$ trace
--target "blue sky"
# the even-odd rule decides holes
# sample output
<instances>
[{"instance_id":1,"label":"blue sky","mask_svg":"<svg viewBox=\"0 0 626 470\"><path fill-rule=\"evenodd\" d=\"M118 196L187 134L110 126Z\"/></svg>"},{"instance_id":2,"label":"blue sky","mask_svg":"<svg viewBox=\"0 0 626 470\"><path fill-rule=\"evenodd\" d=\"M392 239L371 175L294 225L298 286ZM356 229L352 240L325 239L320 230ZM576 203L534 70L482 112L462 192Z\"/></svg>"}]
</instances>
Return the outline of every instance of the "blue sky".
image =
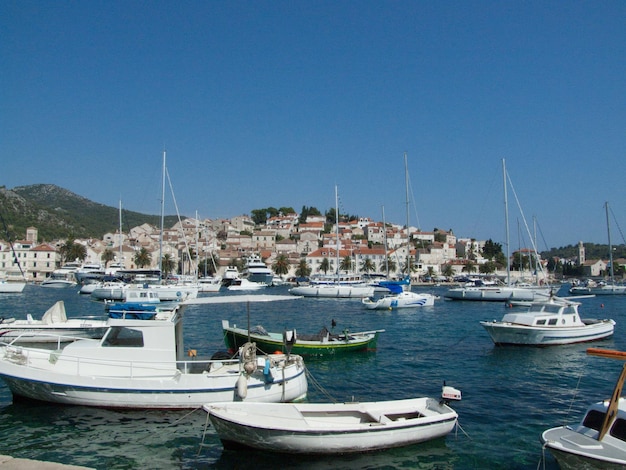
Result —
<instances>
[{"instance_id":1,"label":"blue sky","mask_svg":"<svg viewBox=\"0 0 626 470\"><path fill-rule=\"evenodd\" d=\"M312 1L308 2L230 1L4 1L0 3L0 160L0 184L8 187L51 182L100 203L154 214L160 211L161 157L166 149L168 169L180 214L211 218L236 216L258 208L315 206L323 212L334 205L334 186L339 186L340 211L381 220L383 205L387 222L405 223L404 155L407 151L412 192L411 223L425 230L452 228L457 236L505 241L501 162L503 158L529 225L536 218L540 250L584 241L607 243L603 203L608 200L618 222L626 226L626 3L618 1L585 2L577 1ZM512 248L528 235L518 236L519 212L509 189ZM613 243L624 243L620 230L612 226ZM176 213L169 194L165 212Z\"/></svg>"}]
</instances>

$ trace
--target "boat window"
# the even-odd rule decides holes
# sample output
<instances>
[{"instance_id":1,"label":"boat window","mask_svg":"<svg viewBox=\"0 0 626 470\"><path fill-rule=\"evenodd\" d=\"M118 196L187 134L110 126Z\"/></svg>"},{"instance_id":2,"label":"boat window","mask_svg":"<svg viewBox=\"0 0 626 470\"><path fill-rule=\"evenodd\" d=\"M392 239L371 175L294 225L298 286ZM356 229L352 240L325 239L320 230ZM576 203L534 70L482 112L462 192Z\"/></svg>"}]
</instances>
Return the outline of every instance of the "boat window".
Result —
<instances>
[{"instance_id":1,"label":"boat window","mask_svg":"<svg viewBox=\"0 0 626 470\"><path fill-rule=\"evenodd\" d=\"M556 325L557 323L557 319L555 318L551 319L550 319L548 323L550 325Z\"/></svg>"},{"instance_id":2,"label":"boat window","mask_svg":"<svg viewBox=\"0 0 626 470\"><path fill-rule=\"evenodd\" d=\"M610 431L610 434L614 437L623 441L626 441L626 420L618 418L615 422Z\"/></svg>"},{"instance_id":3,"label":"boat window","mask_svg":"<svg viewBox=\"0 0 626 470\"><path fill-rule=\"evenodd\" d=\"M536 324L539 325L545 325L546 321L546 319L540 319L536 321Z\"/></svg>"},{"instance_id":4,"label":"boat window","mask_svg":"<svg viewBox=\"0 0 626 470\"><path fill-rule=\"evenodd\" d=\"M583 421L583 426L599 431L602 425L606 413L595 410L590 410L585 417Z\"/></svg>"},{"instance_id":5,"label":"boat window","mask_svg":"<svg viewBox=\"0 0 626 470\"><path fill-rule=\"evenodd\" d=\"M141 331L124 327L112 327L103 341L102 346L105 347L143 347L144 345L143 336Z\"/></svg>"}]
</instances>

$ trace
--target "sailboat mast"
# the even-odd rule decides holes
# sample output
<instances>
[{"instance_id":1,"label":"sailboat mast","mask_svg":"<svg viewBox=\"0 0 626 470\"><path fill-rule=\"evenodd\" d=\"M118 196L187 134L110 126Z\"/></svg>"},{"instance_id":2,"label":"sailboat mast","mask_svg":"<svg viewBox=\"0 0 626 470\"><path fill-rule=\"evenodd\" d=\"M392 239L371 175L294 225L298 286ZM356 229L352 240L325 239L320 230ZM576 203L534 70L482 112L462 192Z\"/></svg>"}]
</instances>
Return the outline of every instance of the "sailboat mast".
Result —
<instances>
[{"instance_id":1,"label":"sailboat mast","mask_svg":"<svg viewBox=\"0 0 626 470\"><path fill-rule=\"evenodd\" d=\"M122 202L120 198L119 205L119 262L122 269L126 267L125 266L122 261L123 257L123 251L122 246L123 242L122 231Z\"/></svg>"},{"instance_id":2,"label":"sailboat mast","mask_svg":"<svg viewBox=\"0 0 626 470\"><path fill-rule=\"evenodd\" d=\"M387 240L386 226L384 204L382 207L383 230L384 245L385 259L385 272L386 278L389 278L388 248L387 241Z\"/></svg>"},{"instance_id":3,"label":"sailboat mast","mask_svg":"<svg viewBox=\"0 0 626 470\"><path fill-rule=\"evenodd\" d=\"M409 206L410 202L409 193L409 186L408 167L407 154L405 151L404 155L405 171L405 180L406 214L406 220L407 242L407 275L410 285L411 273L411 266L410 245L409 222Z\"/></svg>"},{"instance_id":4,"label":"sailboat mast","mask_svg":"<svg viewBox=\"0 0 626 470\"><path fill-rule=\"evenodd\" d=\"M166 157L166 153L167 152L163 151L162 174L162 183L161 202L160 225L159 250L159 263L158 268L160 272L160 276L162 280L163 274L162 272L163 268L162 262L163 256L163 241L164 219L164 208L165 186Z\"/></svg>"},{"instance_id":5,"label":"sailboat mast","mask_svg":"<svg viewBox=\"0 0 626 470\"><path fill-rule=\"evenodd\" d=\"M607 229L608 240L609 250L610 274L610 278L612 282L614 282L614 278L613 257L613 253L611 237L610 229L609 212L609 205L608 200L605 204L606 215Z\"/></svg>"},{"instance_id":6,"label":"sailboat mast","mask_svg":"<svg viewBox=\"0 0 626 470\"><path fill-rule=\"evenodd\" d=\"M505 163L505 159L502 159L503 178L504 196L505 221L506 239L507 266L507 286L510 286L510 245L509 222L508 206L507 185L506 168Z\"/></svg>"},{"instance_id":7,"label":"sailboat mast","mask_svg":"<svg viewBox=\"0 0 626 470\"><path fill-rule=\"evenodd\" d=\"M336 184L335 187L335 207L336 229L336 282L339 283L339 225L338 202L338 189Z\"/></svg>"}]
</instances>

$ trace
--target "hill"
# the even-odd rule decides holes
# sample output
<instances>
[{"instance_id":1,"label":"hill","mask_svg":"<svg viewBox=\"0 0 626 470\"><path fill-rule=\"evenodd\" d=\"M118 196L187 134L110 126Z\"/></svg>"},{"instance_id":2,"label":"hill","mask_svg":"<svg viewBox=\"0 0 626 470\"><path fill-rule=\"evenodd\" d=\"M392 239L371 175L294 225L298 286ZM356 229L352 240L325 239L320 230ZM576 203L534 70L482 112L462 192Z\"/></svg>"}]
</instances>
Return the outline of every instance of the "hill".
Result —
<instances>
[{"instance_id":1,"label":"hill","mask_svg":"<svg viewBox=\"0 0 626 470\"><path fill-rule=\"evenodd\" d=\"M117 231L119 224L119 209L94 202L55 185L49 184L37 184L8 189L4 186L0 187L0 214L6 224L9 235L12 240L25 238L27 228L33 226L38 229L39 241L49 241L66 238L70 236L77 238L101 238L105 233ZM122 210L123 231L127 231L132 227L145 223L160 226L160 215L149 215ZM173 226L179 219L175 216L166 216L165 227ZM0 227L0 239L7 239L4 227Z\"/></svg>"}]
</instances>

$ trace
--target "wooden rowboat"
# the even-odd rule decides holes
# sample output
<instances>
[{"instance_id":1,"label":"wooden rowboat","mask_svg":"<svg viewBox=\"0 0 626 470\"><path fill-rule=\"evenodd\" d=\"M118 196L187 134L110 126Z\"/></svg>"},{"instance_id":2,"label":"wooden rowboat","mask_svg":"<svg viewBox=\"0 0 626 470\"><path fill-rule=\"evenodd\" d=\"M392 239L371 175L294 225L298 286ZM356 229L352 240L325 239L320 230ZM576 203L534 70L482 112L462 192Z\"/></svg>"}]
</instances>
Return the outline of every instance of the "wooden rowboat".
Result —
<instances>
[{"instance_id":1,"label":"wooden rowboat","mask_svg":"<svg viewBox=\"0 0 626 470\"><path fill-rule=\"evenodd\" d=\"M209 404L203 406L225 448L251 448L259 450L283 453L308 454L337 454L373 451L410 445L443 437L454 429L458 418L457 413L444 402L432 398L424 397L403 400L374 402L329 404L323 403L284 403L278 404L237 402ZM455 399L460 399L460 392L450 387L443 387Z\"/></svg>"},{"instance_id":2,"label":"wooden rowboat","mask_svg":"<svg viewBox=\"0 0 626 470\"><path fill-rule=\"evenodd\" d=\"M228 320L222 320L222 325L225 343L229 350L235 351L247 342L255 342L257 347L262 351L269 354L279 351L285 353L289 352L294 354L306 356L323 356L341 354L352 352L372 350L376 349L378 334L385 330L377 330L353 333L346 330L338 334L333 334L324 327L319 333L312 335L302 335L294 330L282 333L267 332L263 327L257 326L249 329L237 328L235 324L231 327Z\"/></svg>"}]
</instances>

